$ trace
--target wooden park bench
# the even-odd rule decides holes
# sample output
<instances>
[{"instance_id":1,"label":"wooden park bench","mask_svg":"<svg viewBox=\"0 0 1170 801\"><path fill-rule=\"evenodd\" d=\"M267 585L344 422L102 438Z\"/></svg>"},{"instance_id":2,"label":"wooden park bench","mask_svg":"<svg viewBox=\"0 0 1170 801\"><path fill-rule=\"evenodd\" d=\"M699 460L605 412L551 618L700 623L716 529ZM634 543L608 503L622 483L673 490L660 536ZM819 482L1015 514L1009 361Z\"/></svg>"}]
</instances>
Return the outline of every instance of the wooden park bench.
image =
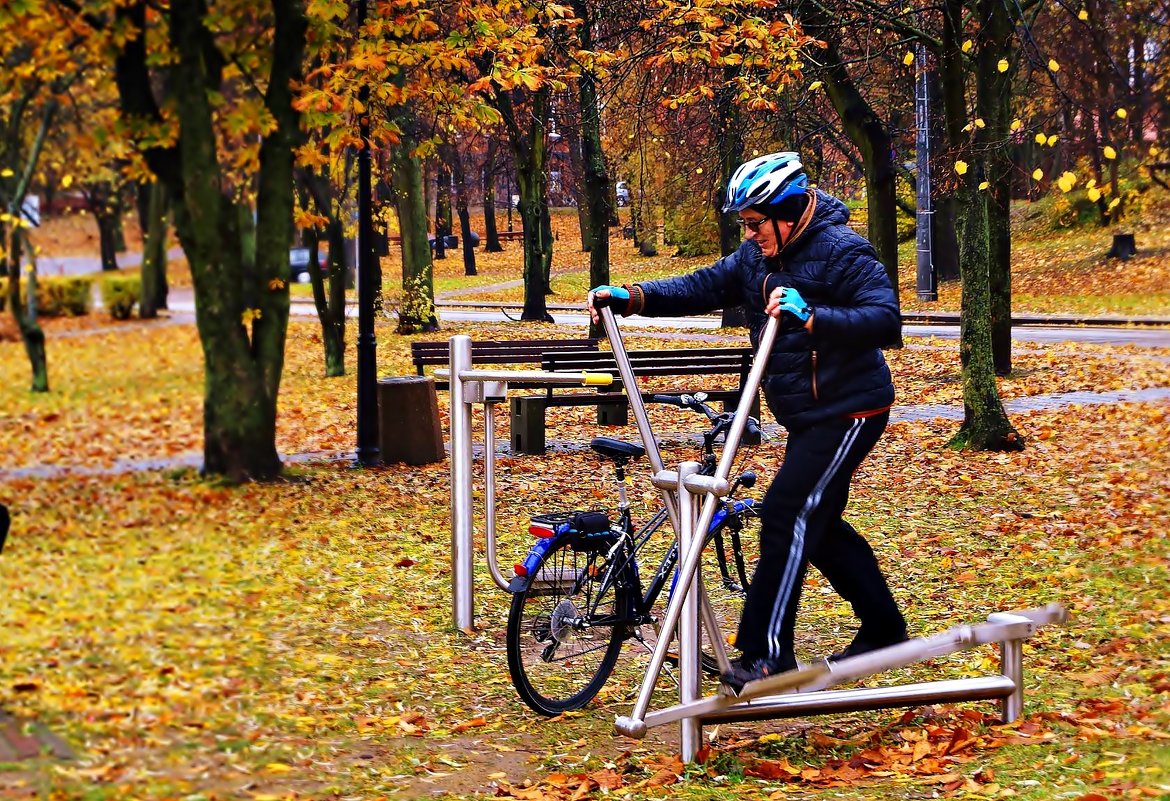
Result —
<instances>
[{"instance_id":1,"label":"wooden park bench","mask_svg":"<svg viewBox=\"0 0 1170 801\"><path fill-rule=\"evenodd\" d=\"M523 241L523 230L515 230L513 231L497 231L497 237L500 242ZM401 246L401 235L391 235L386 238L391 245ZM481 238L481 242L485 240Z\"/></svg>"},{"instance_id":2,"label":"wooden park bench","mask_svg":"<svg viewBox=\"0 0 1170 801\"><path fill-rule=\"evenodd\" d=\"M546 449L546 410L551 407L597 406L597 423L604 425L628 425L628 402L611 352L599 351L597 338L580 339L510 340L472 340L472 364L529 365L544 370L578 372L584 371L609 372L617 379L612 385L588 391L568 385L509 382L509 389L540 389L540 393L510 396L511 446L514 454L543 454ZM711 400L723 402L726 408L737 404L751 366L752 350L747 347L628 351L631 364L636 376L736 376L738 385L733 389L699 387L687 384L676 391L704 391ZM418 375L425 375L426 367L443 367L449 364L449 346L447 341L418 341L411 343L412 360ZM435 381L436 390L449 390L449 381ZM758 398L752 408L752 414L759 418Z\"/></svg>"},{"instance_id":3,"label":"wooden park bench","mask_svg":"<svg viewBox=\"0 0 1170 801\"><path fill-rule=\"evenodd\" d=\"M576 352L596 352L598 348L598 338L582 338L578 339L506 340L472 340L472 365L494 364L501 365L530 365L532 369L541 364L544 354L565 350ZM449 365L449 343L445 341L417 341L411 343L412 360L418 375L423 376L427 367L445 367ZM515 388L547 388L543 385L520 382L508 384ZM448 390L450 384L446 381L436 381L436 389Z\"/></svg>"},{"instance_id":4,"label":"wooden park bench","mask_svg":"<svg viewBox=\"0 0 1170 801\"><path fill-rule=\"evenodd\" d=\"M607 425L624 425L628 423L628 403L612 353L598 350L578 351L562 349L544 353L540 364L543 370L578 372L583 371L608 372L615 376L614 384L591 391L561 391L554 394L551 387L542 395L515 396L510 399L511 423L511 441L513 453L541 454L545 452L545 411L551 407L594 405L598 406L598 422ZM735 389L709 388L687 385L672 391L705 392L710 400L723 402L726 409L738 403L751 366L753 353L750 347L705 348L627 351L635 376L702 376L732 375L739 379ZM752 406L752 415L758 418L760 412L758 397ZM654 393L644 392L642 397L647 398Z\"/></svg>"}]
</instances>

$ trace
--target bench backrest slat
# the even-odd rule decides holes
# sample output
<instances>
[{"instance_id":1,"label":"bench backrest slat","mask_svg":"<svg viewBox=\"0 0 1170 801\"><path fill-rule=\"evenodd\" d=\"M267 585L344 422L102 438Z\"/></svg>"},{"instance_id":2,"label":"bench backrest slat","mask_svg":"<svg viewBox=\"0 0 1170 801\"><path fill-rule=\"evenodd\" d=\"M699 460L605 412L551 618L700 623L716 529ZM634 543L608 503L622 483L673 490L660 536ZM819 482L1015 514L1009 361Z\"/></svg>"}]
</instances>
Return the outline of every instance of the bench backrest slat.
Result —
<instances>
[{"instance_id":1,"label":"bench backrest slat","mask_svg":"<svg viewBox=\"0 0 1170 801\"><path fill-rule=\"evenodd\" d=\"M546 352L563 350L596 352L598 340L591 338L568 340L529 340L501 341L489 340L472 342L472 361L484 363L540 363L542 355ZM412 362L421 371L422 366L447 364L449 360L449 342L420 342L411 342Z\"/></svg>"}]
</instances>

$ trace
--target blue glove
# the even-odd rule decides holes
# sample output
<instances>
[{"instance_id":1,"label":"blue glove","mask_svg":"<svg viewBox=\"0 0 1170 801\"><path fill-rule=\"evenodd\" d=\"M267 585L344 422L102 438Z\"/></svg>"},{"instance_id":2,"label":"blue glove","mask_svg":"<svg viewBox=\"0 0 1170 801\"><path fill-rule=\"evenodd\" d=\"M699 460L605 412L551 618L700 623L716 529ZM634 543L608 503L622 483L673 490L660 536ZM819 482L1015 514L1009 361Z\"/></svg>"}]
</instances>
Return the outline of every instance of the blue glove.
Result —
<instances>
[{"instance_id":1,"label":"blue glove","mask_svg":"<svg viewBox=\"0 0 1170 801\"><path fill-rule=\"evenodd\" d=\"M779 300L779 311L794 318L802 324L808 321L812 311L798 291L790 287L784 287Z\"/></svg>"},{"instance_id":2,"label":"blue glove","mask_svg":"<svg viewBox=\"0 0 1170 801\"><path fill-rule=\"evenodd\" d=\"M608 285L601 285L592 289L589 294L594 308L599 309L609 307L613 309L615 313L624 315L628 309L630 298L630 292L623 287ZM600 297L595 294L602 291L608 292L608 297Z\"/></svg>"}]
</instances>

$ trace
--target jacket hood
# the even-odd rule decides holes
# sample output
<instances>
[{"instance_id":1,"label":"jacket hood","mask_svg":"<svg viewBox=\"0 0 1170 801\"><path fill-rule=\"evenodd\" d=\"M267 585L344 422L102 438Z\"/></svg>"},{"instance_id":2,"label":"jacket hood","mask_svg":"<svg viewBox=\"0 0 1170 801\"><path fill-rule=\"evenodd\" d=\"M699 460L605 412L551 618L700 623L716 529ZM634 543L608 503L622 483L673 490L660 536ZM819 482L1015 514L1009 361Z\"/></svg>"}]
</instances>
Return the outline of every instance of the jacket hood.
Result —
<instances>
[{"instance_id":1,"label":"jacket hood","mask_svg":"<svg viewBox=\"0 0 1170 801\"><path fill-rule=\"evenodd\" d=\"M821 191L816 190L817 206L810 226L846 224L850 216L850 210L838 199Z\"/></svg>"}]
</instances>

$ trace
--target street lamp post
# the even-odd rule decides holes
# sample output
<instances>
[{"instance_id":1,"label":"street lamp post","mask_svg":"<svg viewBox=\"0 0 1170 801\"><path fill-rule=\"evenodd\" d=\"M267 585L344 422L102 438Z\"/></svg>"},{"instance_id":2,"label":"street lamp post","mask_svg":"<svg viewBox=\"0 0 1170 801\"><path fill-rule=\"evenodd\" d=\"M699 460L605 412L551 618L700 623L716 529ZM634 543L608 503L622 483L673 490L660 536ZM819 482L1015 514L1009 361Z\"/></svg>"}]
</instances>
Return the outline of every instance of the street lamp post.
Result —
<instances>
[{"instance_id":1,"label":"street lamp post","mask_svg":"<svg viewBox=\"0 0 1170 801\"><path fill-rule=\"evenodd\" d=\"M917 131L916 139L917 161L917 200L916 233L917 254L916 285L918 299L924 301L938 301L935 270L933 264L932 223L933 211L931 194L929 94L926 45L919 43L915 60L917 70L915 111Z\"/></svg>"},{"instance_id":2,"label":"street lamp post","mask_svg":"<svg viewBox=\"0 0 1170 801\"><path fill-rule=\"evenodd\" d=\"M362 466L375 466L382 463L378 441L378 427L376 353L376 337L374 331L375 274L376 258L372 214L372 170L368 109L369 86L363 84L358 95L365 110L359 120L360 149L358 155L358 309L356 422L357 426L357 463ZM358 0L357 16L358 36L365 21L367 0Z\"/></svg>"}]
</instances>

